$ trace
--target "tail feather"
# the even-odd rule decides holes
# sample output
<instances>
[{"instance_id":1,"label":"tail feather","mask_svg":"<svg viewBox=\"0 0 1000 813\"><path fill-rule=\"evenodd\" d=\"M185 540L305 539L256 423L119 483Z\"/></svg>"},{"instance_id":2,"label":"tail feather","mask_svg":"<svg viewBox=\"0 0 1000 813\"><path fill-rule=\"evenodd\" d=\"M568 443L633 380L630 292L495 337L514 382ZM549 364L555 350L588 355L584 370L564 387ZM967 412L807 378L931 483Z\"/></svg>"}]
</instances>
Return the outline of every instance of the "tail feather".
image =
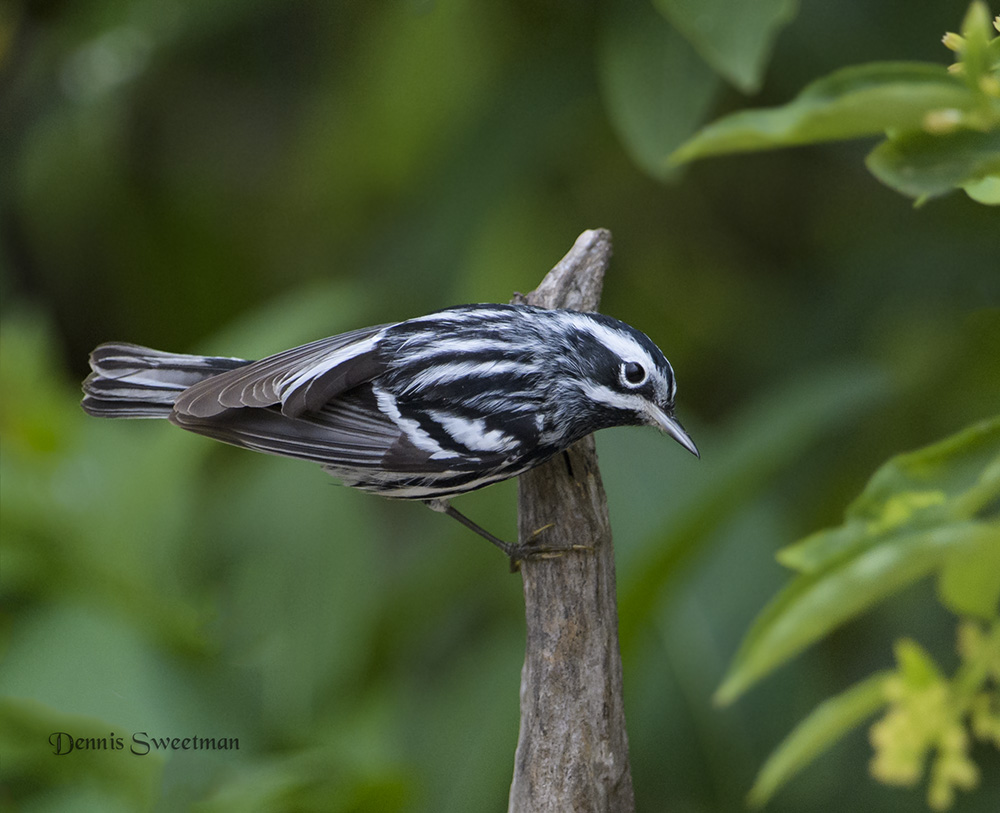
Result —
<instances>
[{"instance_id":1,"label":"tail feather","mask_svg":"<svg viewBox=\"0 0 1000 813\"><path fill-rule=\"evenodd\" d=\"M99 417L122 418L167 418L170 414L177 397L190 386L214 375L251 363L242 359L167 353L128 343L109 343L98 346L90 355L90 365L93 372L83 382L84 397L81 405L88 414Z\"/></svg>"}]
</instances>

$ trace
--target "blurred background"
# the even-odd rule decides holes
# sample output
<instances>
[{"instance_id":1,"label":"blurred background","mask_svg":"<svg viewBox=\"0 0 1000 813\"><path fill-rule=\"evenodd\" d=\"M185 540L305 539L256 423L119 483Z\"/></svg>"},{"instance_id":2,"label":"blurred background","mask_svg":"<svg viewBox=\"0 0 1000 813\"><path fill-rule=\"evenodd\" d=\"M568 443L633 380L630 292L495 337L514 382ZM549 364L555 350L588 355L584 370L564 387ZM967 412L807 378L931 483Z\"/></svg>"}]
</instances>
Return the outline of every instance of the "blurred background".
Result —
<instances>
[{"instance_id":1,"label":"blurred background","mask_svg":"<svg viewBox=\"0 0 1000 813\"><path fill-rule=\"evenodd\" d=\"M751 620L786 579L774 551L839 518L878 465L893 454L928 444L996 411L1000 382L1000 217L958 193L917 208L870 177L862 161L871 144L852 143L717 159L672 175L650 167L621 113L621 59L637 36L654 31L675 43L660 72L647 78L664 116L665 154L700 122L743 107L784 103L812 79L848 64L892 58L950 63L939 37L958 26L967 3L805 2L778 36L759 92L751 98L703 74L694 55L646 2L424 0L359 2L39 0L0 8L0 239L3 561L1 804L7 810L504 811L518 728L518 690L524 643L521 585L497 551L440 514L340 488L316 467L224 447L161 423L91 420L77 407L89 349L112 338L166 349L254 358L340 331L531 290L585 228L610 228L616 250L601 309L644 330L667 352L679 379L678 415L703 452L700 462L650 430L606 430L597 440L616 538L627 715L638 810L739 811L758 767L787 731L822 699L892 662L892 640L909 634L952 669L955 620L936 604L931 583L918 584L809 651L729 708L715 708L710 697ZM768 808L776 811L921 810L924 789L886 789L867 777L870 748L861 730L797 778ZM509 482L460 499L457 507L500 536L514 537L517 488ZM133 734L239 738L239 750L127 755ZM50 733L123 738L124 750L53 756ZM1000 784L996 752L981 751L985 787L958 800L955 811L992 810Z\"/></svg>"}]
</instances>

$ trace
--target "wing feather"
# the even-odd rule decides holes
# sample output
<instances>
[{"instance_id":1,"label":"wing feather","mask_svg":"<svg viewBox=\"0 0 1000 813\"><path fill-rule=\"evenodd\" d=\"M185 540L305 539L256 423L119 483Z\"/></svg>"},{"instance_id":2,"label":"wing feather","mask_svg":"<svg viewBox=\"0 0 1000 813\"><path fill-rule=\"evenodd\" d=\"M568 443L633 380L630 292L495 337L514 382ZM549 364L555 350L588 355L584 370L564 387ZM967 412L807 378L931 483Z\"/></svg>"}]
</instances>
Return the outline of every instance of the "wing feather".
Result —
<instances>
[{"instance_id":1,"label":"wing feather","mask_svg":"<svg viewBox=\"0 0 1000 813\"><path fill-rule=\"evenodd\" d=\"M292 419L285 415L275 406L253 409L232 409L207 417L175 412L169 419L184 429L228 443L257 451L316 462L344 478L349 472L392 473L432 477L447 472L471 472L503 465L505 461L502 455L488 454L476 457L460 456L438 456L414 444L397 423L380 410L371 385L363 384L339 396L319 409Z\"/></svg>"},{"instance_id":2,"label":"wing feather","mask_svg":"<svg viewBox=\"0 0 1000 813\"><path fill-rule=\"evenodd\" d=\"M370 386L362 386L318 410L293 419L285 415L275 406L251 409L232 409L208 416L187 412L175 412L169 420L190 431L232 444L268 453L309 460L323 464L375 466L399 438L401 433L395 424L378 411Z\"/></svg>"},{"instance_id":3,"label":"wing feather","mask_svg":"<svg viewBox=\"0 0 1000 813\"><path fill-rule=\"evenodd\" d=\"M293 418L318 409L341 393L372 379L385 370L385 365L376 357L375 348L381 333L388 325L379 325L323 339L270 356L237 369L217 375L193 385L178 397L174 409L180 425L185 425L183 418L211 418L221 415L230 409L243 407L262 408L280 405L281 414Z\"/></svg>"}]
</instances>

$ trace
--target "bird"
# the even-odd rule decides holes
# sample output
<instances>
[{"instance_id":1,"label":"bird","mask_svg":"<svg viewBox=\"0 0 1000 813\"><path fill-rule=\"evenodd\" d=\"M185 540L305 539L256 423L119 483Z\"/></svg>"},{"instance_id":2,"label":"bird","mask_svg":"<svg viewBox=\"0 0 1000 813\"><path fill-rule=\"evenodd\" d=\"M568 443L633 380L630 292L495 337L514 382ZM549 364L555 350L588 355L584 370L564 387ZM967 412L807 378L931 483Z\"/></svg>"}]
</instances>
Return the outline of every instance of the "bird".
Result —
<instances>
[{"instance_id":1,"label":"bird","mask_svg":"<svg viewBox=\"0 0 1000 813\"><path fill-rule=\"evenodd\" d=\"M95 417L165 419L187 431L251 450L315 462L347 486L391 498L419 501L457 520L502 550L513 564L531 551L494 536L450 505L453 497L514 477L550 459L593 432L616 426L654 426L699 458L699 451L674 414L676 380L670 363L651 338L627 324L601 313L490 303L450 307L426 315L334 335L254 361L237 358L170 353L124 342L101 343L90 355L91 372L83 383L82 409Z\"/></svg>"}]
</instances>

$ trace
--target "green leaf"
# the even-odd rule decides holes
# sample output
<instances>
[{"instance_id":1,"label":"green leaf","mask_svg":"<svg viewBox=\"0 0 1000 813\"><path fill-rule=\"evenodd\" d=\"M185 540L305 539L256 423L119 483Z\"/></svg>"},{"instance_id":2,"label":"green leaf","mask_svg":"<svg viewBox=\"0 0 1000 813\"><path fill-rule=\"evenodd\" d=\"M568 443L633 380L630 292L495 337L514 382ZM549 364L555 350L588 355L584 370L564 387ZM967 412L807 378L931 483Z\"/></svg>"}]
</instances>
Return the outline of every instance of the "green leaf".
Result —
<instances>
[{"instance_id":1,"label":"green leaf","mask_svg":"<svg viewBox=\"0 0 1000 813\"><path fill-rule=\"evenodd\" d=\"M753 92L758 89L779 30L794 18L797 11L797 0L760 0L750 3L740 0L654 0L654 5L688 40L708 64L731 83L744 92Z\"/></svg>"},{"instance_id":2,"label":"green leaf","mask_svg":"<svg viewBox=\"0 0 1000 813\"><path fill-rule=\"evenodd\" d=\"M1000 205L1000 175L990 175L980 180L969 183L963 184L963 189L969 197L978 202L987 205Z\"/></svg>"},{"instance_id":3,"label":"green leaf","mask_svg":"<svg viewBox=\"0 0 1000 813\"><path fill-rule=\"evenodd\" d=\"M670 152L690 135L704 119L719 83L717 78L679 33L649 7L648 2L616 4L606 27L599 54L599 69L602 91L612 123L634 161L652 176L664 180L677 170L667 162Z\"/></svg>"},{"instance_id":4,"label":"green leaf","mask_svg":"<svg viewBox=\"0 0 1000 813\"><path fill-rule=\"evenodd\" d=\"M797 725L768 758L762 767L748 796L748 803L755 808L762 807L794 776L832 746L844 735L886 705L885 682L895 674L887 670L874 675L822 703Z\"/></svg>"},{"instance_id":5,"label":"green leaf","mask_svg":"<svg viewBox=\"0 0 1000 813\"><path fill-rule=\"evenodd\" d=\"M741 646L716 696L721 703L733 700L763 676L841 624L914 581L949 565L956 555L998 544L1000 530L997 509L1000 504L1000 417L976 425L931 446L893 458L876 472L861 495L848 507L844 526L814 535L781 552L780 560L801 572L761 613ZM978 606L991 587L988 580L970 601ZM950 580L949 587L966 588Z\"/></svg>"},{"instance_id":6,"label":"green leaf","mask_svg":"<svg viewBox=\"0 0 1000 813\"><path fill-rule=\"evenodd\" d=\"M921 131L911 131L891 137L873 150L865 160L869 170L881 181L897 191L915 198L932 198L968 185L973 186L986 178L1000 174L1000 130L985 132L962 130L943 134L933 134ZM985 190L987 195L991 192L988 186Z\"/></svg>"},{"instance_id":7,"label":"green leaf","mask_svg":"<svg viewBox=\"0 0 1000 813\"><path fill-rule=\"evenodd\" d=\"M875 473L861 494L846 510L844 526L818 532L779 552L778 559L783 565L805 573L815 573L877 541L885 534L905 529L936 526L950 521L970 519L981 515L1000 498L1000 417L975 425L930 446L892 458Z\"/></svg>"},{"instance_id":8,"label":"green leaf","mask_svg":"<svg viewBox=\"0 0 1000 813\"><path fill-rule=\"evenodd\" d=\"M911 639L904 638L896 642L894 646L894 652L898 667L898 673L905 684L915 690L923 690L942 681L943 676L935 661L921 645Z\"/></svg>"},{"instance_id":9,"label":"green leaf","mask_svg":"<svg viewBox=\"0 0 1000 813\"><path fill-rule=\"evenodd\" d=\"M799 576L783 589L760 614L741 645L716 695L717 703L729 704L765 675L848 620L858 615L899 590L938 569L953 552L1000 536L1000 522L965 522L906 534L895 534L820 573Z\"/></svg>"},{"instance_id":10,"label":"green leaf","mask_svg":"<svg viewBox=\"0 0 1000 813\"><path fill-rule=\"evenodd\" d=\"M938 583L938 592L942 603L957 615L972 616L989 620L996 618L1000 608L1000 542L1000 537L984 541L951 557L942 571Z\"/></svg>"},{"instance_id":11,"label":"green leaf","mask_svg":"<svg viewBox=\"0 0 1000 813\"><path fill-rule=\"evenodd\" d=\"M881 134L889 130L914 130L920 128L927 112L943 109L963 111L972 109L980 100L960 79L950 75L944 67L925 63L885 62L844 68L810 84L791 102L781 107L737 112L705 127L671 156L671 162L680 163L712 155L774 148Z\"/></svg>"}]
</instances>

